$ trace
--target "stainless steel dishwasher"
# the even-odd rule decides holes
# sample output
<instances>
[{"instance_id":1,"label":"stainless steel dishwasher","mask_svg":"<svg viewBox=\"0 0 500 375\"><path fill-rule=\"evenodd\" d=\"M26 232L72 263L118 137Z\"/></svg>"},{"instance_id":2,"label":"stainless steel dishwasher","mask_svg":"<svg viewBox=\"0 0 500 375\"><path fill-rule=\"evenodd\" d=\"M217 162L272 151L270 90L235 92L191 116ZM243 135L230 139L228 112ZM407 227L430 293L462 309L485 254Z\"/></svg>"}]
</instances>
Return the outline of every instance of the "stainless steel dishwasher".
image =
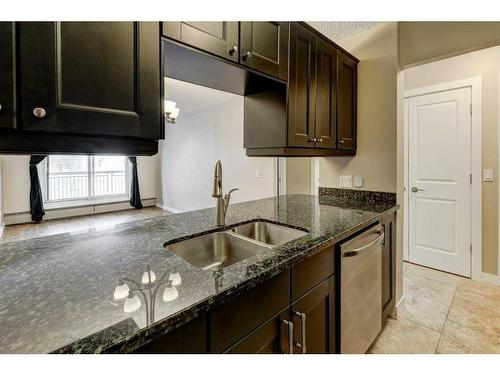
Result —
<instances>
[{"instance_id":1,"label":"stainless steel dishwasher","mask_svg":"<svg viewBox=\"0 0 500 375\"><path fill-rule=\"evenodd\" d=\"M340 245L341 257L341 297L340 316L341 335L340 349L341 353L365 353L381 330L382 324L382 244L384 240L383 226L379 224L368 229L357 236L345 242Z\"/></svg>"}]
</instances>

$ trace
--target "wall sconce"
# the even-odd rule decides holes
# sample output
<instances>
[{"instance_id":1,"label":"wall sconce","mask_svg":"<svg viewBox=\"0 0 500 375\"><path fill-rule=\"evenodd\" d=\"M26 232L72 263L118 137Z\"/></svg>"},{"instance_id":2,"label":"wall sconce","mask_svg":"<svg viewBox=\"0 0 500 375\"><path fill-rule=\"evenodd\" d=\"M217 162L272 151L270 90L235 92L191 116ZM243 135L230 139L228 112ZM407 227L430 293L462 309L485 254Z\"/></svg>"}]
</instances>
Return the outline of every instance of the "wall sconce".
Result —
<instances>
[{"instance_id":1,"label":"wall sconce","mask_svg":"<svg viewBox=\"0 0 500 375\"><path fill-rule=\"evenodd\" d=\"M175 124L175 121L178 115L179 115L180 109L177 107L175 102L169 100L165 100L164 102L165 120L170 123Z\"/></svg>"}]
</instances>

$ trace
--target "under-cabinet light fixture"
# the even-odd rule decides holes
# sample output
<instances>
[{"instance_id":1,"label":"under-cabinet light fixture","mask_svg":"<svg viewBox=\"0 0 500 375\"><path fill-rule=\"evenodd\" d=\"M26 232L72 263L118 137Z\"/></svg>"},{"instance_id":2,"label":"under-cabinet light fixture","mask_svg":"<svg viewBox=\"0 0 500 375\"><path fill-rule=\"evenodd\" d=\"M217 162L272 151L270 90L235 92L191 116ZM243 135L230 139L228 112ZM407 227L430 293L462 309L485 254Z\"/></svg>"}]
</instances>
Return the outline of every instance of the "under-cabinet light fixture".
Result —
<instances>
[{"instance_id":1,"label":"under-cabinet light fixture","mask_svg":"<svg viewBox=\"0 0 500 375\"><path fill-rule=\"evenodd\" d=\"M180 110L177 106L176 108L176 102L168 100L165 100L164 103L165 120L170 123L176 124L175 123L175 121L179 114Z\"/></svg>"}]
</instances>

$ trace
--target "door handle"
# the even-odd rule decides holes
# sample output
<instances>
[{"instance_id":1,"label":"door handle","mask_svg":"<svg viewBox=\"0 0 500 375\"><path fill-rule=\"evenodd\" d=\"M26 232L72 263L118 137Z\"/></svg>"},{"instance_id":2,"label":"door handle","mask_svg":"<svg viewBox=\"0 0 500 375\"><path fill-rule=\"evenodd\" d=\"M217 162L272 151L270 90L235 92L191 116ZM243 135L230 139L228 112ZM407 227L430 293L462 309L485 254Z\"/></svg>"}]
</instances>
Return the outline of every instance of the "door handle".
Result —
<instances>
[{"instance_id":1,"label":"door handle","mask_svg":"<svg viewBox=\"0 0 500 375\"><path fill-rule=\"evenodd\" d=\"M415 193L420 192L425 190L423 189L421 189L416 187L412 187L411 190L414 194Z\"/></svg>"},{"instance_id":2,"label":"door handle","mask_svg":"<svg viewBox=\"0 0 500 375\"><path fill-rule=\"evenodd\" d=\"M367 244L353 250L344 251L342 254L342 257L351 257L356 256L372 247L373 246L384 240L385 234L381 233L376 239Z\"/></svg>"},{"instance_id":3,"label":"door handle","mask_svg":"<svg viewBox=\"0 0 500 375\"><path fill-rule=\"evenodd\" d=\"M301 341L302 342L294 344L298 347L302 349L301 350L302 354L306 354L306 314L304 313L298 312L294 312L294 314L300 318L301 322Z\"/></svg>"},{"instance_id":4,"label":"door handle","mask_svg":"<svg viewBox=\"0 0 500 375\"><path fill-rule=\"evenodd\" d=\"M282 323L286 325L288 329L288 353L284 353L287 354L293 354L293 338L294 324L291 322L286 320L282 320Z\"/></svg>"}]
</instances>

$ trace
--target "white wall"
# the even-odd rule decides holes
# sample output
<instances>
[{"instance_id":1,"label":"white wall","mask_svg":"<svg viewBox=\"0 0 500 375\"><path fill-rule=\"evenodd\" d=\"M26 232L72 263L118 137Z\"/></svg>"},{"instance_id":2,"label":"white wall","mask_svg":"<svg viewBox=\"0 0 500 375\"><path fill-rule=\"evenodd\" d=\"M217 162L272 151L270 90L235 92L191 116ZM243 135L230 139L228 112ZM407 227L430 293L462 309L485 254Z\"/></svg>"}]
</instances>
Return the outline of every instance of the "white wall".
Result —
<instances>
[{"instance_id":1,"label":"white wall","mask_svg":"<svg viewBox=\"0 0 500 375\"><path fill-rule=\"evenodd\" d=\"M30 211L29 199L30 189L29 164L29 156L21 155L3 155L1 159L2 174L1 185L1 193L3 214L25 213ZM151 157L138 157L138 173L141 197L143 199L156 198L157 156Z\"/></svg>"},{"instance_id":2,"label":"white wall","mask_svg":"<svg viewBox=\"0 0 500 375\"><path fill-rule=\"evenodd\" d=\"M160 179L158 198L159 204L176 211L187 211L215 206L215 200L211 197L213 185L214 165L219 158L223 163L223 186L224 192L236 187L240 189L232 195L232 203L274 196L275 170L275 158L264 158L246 157L243 145L243 97L236 95L171 79L166 79L166 98L175 101L180 109L180 114L175 125L166 123L166 139L160 142ZM257 170L262 172L262 178L256 178Z\"/></svg>"}]
</instances>

